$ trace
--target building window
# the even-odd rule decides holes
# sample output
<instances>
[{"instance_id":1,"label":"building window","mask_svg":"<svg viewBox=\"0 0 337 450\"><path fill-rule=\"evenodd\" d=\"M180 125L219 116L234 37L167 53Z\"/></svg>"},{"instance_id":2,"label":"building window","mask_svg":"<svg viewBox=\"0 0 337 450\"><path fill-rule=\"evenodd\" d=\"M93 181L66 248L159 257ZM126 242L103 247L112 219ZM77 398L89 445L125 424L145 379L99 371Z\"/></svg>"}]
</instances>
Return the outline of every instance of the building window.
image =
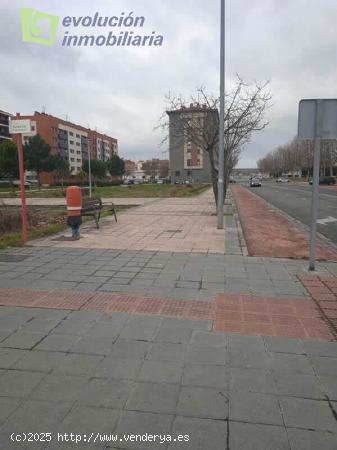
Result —
<instances>
[{"instance_id":1,"label":"building window","mask_svg":"<svg viewBox=\"0 0 337 450\"><path fill-rule=\"evenodd\" d=\"M81 155L81 151L79 151L75 152L79 155Z\"/></svg>"},{"instance_id":2,"label":"building window","mask_svg":"<svg viewBox=\"0 0 337 450\"><path fill-rule=\"evenodd\" d=\"M191 166L191 159L187 159L187 165L188 167Z\"/></svg>"},{"instance_id":3,"label":"building window","mask_svg":"<svg viewBox=\"0 0 337 450\"><path fill-rule=\"evenodd\" d=\"M72 140L69 141L70 144L74 144L74 141Z\"/></svg>"},{"instance_id":4,"label":"building window","mask_svg":"<svg viewBox=\"0 0 337 450\"><path fill-rule=\"evenodd\" d=\"M74 171L75 169L75 167L73 166L71 166L71 171Z\"/></svg>"},{"instance_id":5,"label":"building window","mask_svg":"<svg viewBox=\"0 0 337 450\"><path fill-rule=\"evenodd\" d=\"M75 137L80 138L80 135L78 134L75 135L77 136Z\"/></svg>"},{"instance_id":6,"label":"building window","mask_svg":"<svg viewBox=\"0 0 337 450\"><path fill-rule=\"evenodd\" d=\"M72 136L74 135L73 132L69 132L69 135Z\"/></svg>"},{"instance_id":7,"label":"building window","mask_svg":"<svg viewBox=\"0 0 337 450\"><path fill-rule=\"evenodd\" d=\"M77 162L80 163L81 163L81 159L77 159Z\"/></svg>"},{"instance_id":8,"label":"building window","mask_svg":"<svg viewBox=\"0 0 337 450\"><path fill-rule=\"evenodd\" d=\"M72 149L70 149L70 153L74 153L74 150Z\"/></svg>"},{"instance_id":9,"label":"building window","mask_svg":"<svg viewBox=\"0 0 337 450\"><path fill-rule=\"evenodd\" d=\"M73 162L76 160L74 158L70 158L70 161Z\"/></svg>"},{"instance_id":10,"label":"building window","mask_svg":"<svg viewBox=\"0 0 337 450\"><path fill-rule=\"evenodd\" d=\"M78 142L76 142L76 146L80 146L81 144Z\"/></svg>"},{"instance_id":11,"label":"building window","mask_svg":"<svg viewBox=\"0 0 337 450\"><path fill-rule=\"evenodd\" d=\"M180 176L180 171L176 171L175 174L175 176Z\"/></svg>"}]
</instances>

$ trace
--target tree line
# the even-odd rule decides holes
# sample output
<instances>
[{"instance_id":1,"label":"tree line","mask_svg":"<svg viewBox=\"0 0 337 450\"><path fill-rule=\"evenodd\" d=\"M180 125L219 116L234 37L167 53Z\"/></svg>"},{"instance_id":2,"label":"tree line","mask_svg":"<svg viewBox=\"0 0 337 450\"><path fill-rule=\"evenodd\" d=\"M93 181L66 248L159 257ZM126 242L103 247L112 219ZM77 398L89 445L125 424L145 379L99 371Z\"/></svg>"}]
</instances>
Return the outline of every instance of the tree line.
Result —
<instances>
[{"instance_id":1,"label":"tree line","mask_svg":"<svg viewBox=\"0 0 337 450\"><path fill-rule=\"evenodd\" d=\"M310 140L299 140L295 138L292 141L284 145L279 146L257 162L257 166L262 173L267 173L274 177L278 177L285 173L294 173L301 171L304 176L312 175L314 146L314 142ZM332 175L336 172L337 156L337 140L323 140L321 143L321 152L320 169L322 175Z\"/></svg>"},{"instance_id":2,"label":"tree line","mask_svg":"<svg viewBox=\"0 0 337 450\"><path fill-rule=\"evenodd\" d=\"M37 179L39 182L39 175L43 172L53 172L60 180L71 175L69 162L60 155L52 155L50 146L37 134L29 139L23 146L23 152L25 169L36 173ZM19 177L18 157L17 146L13 141L8 140L0 144L0 178L7 178L11 183ZM104 179L107 175L107 171L112 176L121 176L124 172L124 160L114 153L108 161L91 160L90 163L92 176L94 181L98 179ZM86 175L89 173L89 160L83 160L82 169L83 174Z\"/></svg>"}]
</instances>

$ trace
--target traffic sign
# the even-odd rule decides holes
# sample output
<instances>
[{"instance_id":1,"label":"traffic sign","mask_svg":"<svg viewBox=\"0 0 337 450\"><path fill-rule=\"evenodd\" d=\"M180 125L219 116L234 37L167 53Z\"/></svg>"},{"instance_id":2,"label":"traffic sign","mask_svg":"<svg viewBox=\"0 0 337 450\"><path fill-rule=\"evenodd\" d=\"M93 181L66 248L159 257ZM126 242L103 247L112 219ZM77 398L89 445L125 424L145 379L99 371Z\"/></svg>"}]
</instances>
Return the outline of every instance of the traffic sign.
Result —
<instances>
[{"instance_id":1,"label":"traffic sign","mask_svg":"<svg viewBox=\"0 0 337 450\"><path fill-rule=\"evenodd\" d=\"M10 134L15 134L30 133L31 131L31 121L28 119L12 119L11 121L10 119L9 130Z\"/></svg>"},{"instance_id":2,"label":"traffic sign","mask_svg":"<svg viewBox=\"0 0 337 450\"><path fill-rule=\"evenodd\" d=\"M337 99L304 99L299 102L298 129L298 139L304 139L313 140L317 138L324 139L337 139ZM320 103L320 110L321 108L320 117L321 123L319 127L319 135L317 135L317 123L316 125L318 102Z\"/></svg>"}]
</instances>

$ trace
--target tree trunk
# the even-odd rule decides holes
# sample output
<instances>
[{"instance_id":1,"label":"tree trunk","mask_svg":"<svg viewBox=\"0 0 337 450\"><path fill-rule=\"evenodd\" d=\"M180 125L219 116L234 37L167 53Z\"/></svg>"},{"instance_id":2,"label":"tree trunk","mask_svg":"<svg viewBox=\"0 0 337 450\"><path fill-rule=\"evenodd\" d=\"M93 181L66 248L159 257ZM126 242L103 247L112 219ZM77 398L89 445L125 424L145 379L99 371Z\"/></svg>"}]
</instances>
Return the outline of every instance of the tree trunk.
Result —
<instances>
[{"instance_id":1,"label":"tree trunk","mask_svg":"<svg viewBox=\"0 0 337 450\"><path fill-rule=\"evenodd\" d=\"M217 205L218 193L218 171L215 166L213 151L213 148L212 148L208 150L207 151L209 155L211 168L211 175L213 191L216 205Z\"/></svg>"}]
</instances>

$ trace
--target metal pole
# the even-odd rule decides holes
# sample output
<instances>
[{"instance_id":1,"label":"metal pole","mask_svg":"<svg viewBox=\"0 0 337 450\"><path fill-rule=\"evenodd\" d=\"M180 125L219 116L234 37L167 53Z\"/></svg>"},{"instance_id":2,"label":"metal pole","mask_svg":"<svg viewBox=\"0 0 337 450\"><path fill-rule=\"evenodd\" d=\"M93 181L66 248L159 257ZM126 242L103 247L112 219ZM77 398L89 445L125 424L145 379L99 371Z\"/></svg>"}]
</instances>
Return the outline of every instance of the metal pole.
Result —
<instances>
[{"instance_id":1,"label":"metal pole","mask_svg":"<svg viewBox=\"0 0 337 450\"><path fill-rule=\"evenodd\" d=\"M309 261L309 270L314 271L315 269L315 261L316 239L317 217L318 196L319 192L320 159L321 136L322 124L322 101L317 99L316 106L316 122L314 155L313 176L312 192L311 207L311 221L310 238Z\"/></svg>"},{"instance_id":2,"label":"metal pole","mask_svg":"<svg viewBox=\"0 0 337 450\"><path fill-rule=\"evenodd\" d=\"M21 200L22 216L22 243L25 244L28 239L28 224L27 215L26 200L25 183L25 179L24 172L25 174L24 166L23 151L22 138L22 134L17 134L18 140L17 139L18 154L19 169L20 181Z\"/></svg>"},{"instance_id":3,"label":"metal pole","mask_svg":"<svg viewBox=\"0 0 337 450\"><path fill-rule=\"evenodd\" d=\"M219 109L220 107L219 116L219 146L218 169L218 188L217 211L217 229L223 229L224 222L223 218L224 212L224 126L225 104L225 0L221 0L221 15L220 38L220 102Z\"/></svg>"},{"instance_id":4,"label":"metal pole","mask_svg":"<svg viewBox=\"0 0 337 450\"><path fill-rule=\"evenodd\" d=\"M92 195L92 187L91 170L91 155L90 144L91 140L89 138L88 140L88 169L89 187L89 196L91 199Z\"/></svg>"}]
</instances>

